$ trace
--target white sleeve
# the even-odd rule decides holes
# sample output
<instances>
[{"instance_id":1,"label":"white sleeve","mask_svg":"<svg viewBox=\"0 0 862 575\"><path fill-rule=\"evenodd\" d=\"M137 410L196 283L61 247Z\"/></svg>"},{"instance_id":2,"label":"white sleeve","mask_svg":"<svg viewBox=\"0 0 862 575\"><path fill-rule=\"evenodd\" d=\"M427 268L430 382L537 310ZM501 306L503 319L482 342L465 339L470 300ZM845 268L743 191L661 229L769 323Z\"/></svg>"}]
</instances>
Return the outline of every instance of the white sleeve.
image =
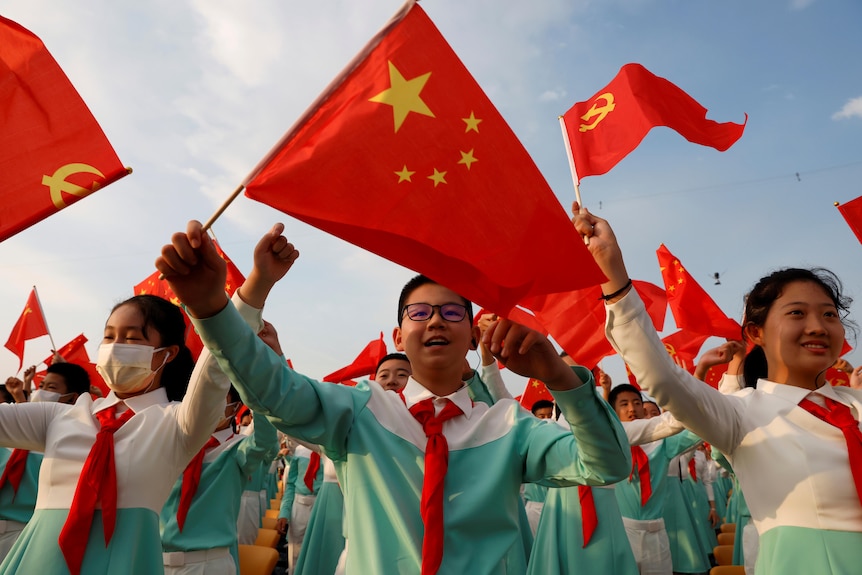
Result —
<instances>
[{"instance_id":1,"label":"white sleeve","mask_svg":"<svg viewBox=\"0 0 862 575\"><path fill-rule=\"evenodd\" d=\"M640 419L622 423L624 429L631 445L642 445L648 443L674 435L686 429L669 411L664 411L658 416L648 419Z\"/></svg>"}]
</instances>

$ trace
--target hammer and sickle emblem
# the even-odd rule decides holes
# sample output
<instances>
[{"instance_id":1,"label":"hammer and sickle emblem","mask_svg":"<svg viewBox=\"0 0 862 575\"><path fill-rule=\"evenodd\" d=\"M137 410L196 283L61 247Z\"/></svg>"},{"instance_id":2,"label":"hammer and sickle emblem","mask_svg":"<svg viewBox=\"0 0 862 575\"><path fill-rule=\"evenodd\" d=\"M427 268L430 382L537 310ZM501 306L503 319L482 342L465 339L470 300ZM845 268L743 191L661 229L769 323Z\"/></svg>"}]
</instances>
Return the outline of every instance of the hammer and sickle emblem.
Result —
<instances>
[{"instance_id":1,"label":"hammer and sickle emblem","mask_svg":"<svg viewBox=\"0 0 862 575\"><path fill-rule=\"evenodd\" d=\"M81 163L72 163L63 166L56 170L53 176L43 175L42 184L48 187L50 191L50 195L56 209L64 209L66 205L61 193L65 193L80 197L84 197L97 190L99 185L95 182L92 190L87 189L70 182L65 181L67 177L76 173L87 173L96 175L101 178L105 177L100 171L89 165Z\"/></svg>"},{"instance_id":2,"label":"hammer and sickle emblem","mask_svg":"<svg viewBox=\"0 0 862 575\"><path fill-rule=\"evenodd\" d=\"M589 122L592 118L597 117L592 123L581 124L579 127L579 132L585 132L594 129L609 113L615 109L614 98L613 94L609 92L599 95L593 103L589 111L580 118L585 122ZM599 100L604 100L605 104L600 107L598 106Z\"/></svg>"}]
</instances>

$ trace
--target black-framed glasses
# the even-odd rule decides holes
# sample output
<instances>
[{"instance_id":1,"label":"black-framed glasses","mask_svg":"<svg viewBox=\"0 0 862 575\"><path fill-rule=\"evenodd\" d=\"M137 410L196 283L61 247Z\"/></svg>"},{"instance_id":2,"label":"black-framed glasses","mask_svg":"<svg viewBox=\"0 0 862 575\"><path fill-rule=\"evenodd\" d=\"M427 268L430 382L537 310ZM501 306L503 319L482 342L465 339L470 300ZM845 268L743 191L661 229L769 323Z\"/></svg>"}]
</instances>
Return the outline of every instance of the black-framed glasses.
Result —
<instances>
[{"instance_id":1,"label":"black-framed glasses","mask_svg":"<svg viewBox=\"0 0 862 575\"><path fill-rule=\"evenodd\" d=\"M437 309L440 316L443 320L450 322L460 322L467 316L467 310L466 306L455 303L450 303L439 305L434 305L426 303L415 303L404 306L402 315L406 314L408 318L414 321L429 321L433 315L435 309Z\"/></svg>"}]
</instances>

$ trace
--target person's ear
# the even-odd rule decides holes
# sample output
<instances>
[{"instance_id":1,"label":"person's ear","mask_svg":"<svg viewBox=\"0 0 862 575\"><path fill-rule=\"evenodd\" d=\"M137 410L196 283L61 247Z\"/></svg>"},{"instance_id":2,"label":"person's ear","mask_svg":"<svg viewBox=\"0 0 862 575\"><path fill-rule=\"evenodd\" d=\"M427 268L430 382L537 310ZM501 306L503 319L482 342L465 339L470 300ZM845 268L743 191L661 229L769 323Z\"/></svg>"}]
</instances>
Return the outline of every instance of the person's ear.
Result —
<instances>
[{"instance_id":1,"label":"person's ear","mask_svg":"<svg viewBox=\"0 0 862 575\"><path fill-rule=\"evenodd\" d=\"M753 343L762 347L763 343L763 328L752 323L747 323L744 328L744 332L745 338Z\"/></svg>"},{"instance_id":2,"label":"person's ear","mask_svg":"<svg viewBox=\"0 0 862 575\"><path fill-rule=\"evenodd\" d=\"M473 326L471 334L472 334L471 344L470 349L475 351L478 347L481 335L481 329L477 326Z\"/></svg>"},{"instance_id":3,"label":"person's ear","mask_svg":"<svg viewBox=\"0 0 862 575\"><path fill-rule=\"evenodd\" d=\"M167 360L166 358L166 363L170 363L178 356L179 350L179 346L177 345L166 346L165 351L168 355Z\"/></svg>"},{"instance_id":4,"label":"person's ear","mask_svg":"<svg viewBox=\"0 0 862 575\"><path fill-rule=\"evenodd\" d=\"M395 327L393 331L393 340L396 350L403 353L404 349L402 338L401 327Z\"/></svg>"}]
</instances>

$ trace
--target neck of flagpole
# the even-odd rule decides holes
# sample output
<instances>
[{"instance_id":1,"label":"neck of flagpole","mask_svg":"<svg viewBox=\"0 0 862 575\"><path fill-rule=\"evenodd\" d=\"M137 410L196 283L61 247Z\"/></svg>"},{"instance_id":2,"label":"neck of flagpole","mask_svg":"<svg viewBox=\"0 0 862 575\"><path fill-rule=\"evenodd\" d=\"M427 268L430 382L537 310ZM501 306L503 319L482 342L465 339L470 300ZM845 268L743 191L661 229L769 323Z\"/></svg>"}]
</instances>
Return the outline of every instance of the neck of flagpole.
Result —
<instances>
[{"instance_id":1,"label":"neck of flagpole","mask_svg":"<svg viewBox=\"0 0 862 575\"><path fill-rule=\"evenodd\" d=\"M230 205L242 192L245 186L241 184L234 191L207 221L203 226L201 232L206 232Z\"/></svg>"},{"instance_id":2,"label":"neck of flagpole","mask_svg":"<svg viewBox=\"0 0 862 575\"><path fill-rule=\"evenodd\" d=\"M38 292L36 287L34 284L33 289L37 303L39 307L39 311L43 319L47 333L51 346L52 352L57 349L50 331L48 327L47 322Z\"/></svg>"}]
</instances>

